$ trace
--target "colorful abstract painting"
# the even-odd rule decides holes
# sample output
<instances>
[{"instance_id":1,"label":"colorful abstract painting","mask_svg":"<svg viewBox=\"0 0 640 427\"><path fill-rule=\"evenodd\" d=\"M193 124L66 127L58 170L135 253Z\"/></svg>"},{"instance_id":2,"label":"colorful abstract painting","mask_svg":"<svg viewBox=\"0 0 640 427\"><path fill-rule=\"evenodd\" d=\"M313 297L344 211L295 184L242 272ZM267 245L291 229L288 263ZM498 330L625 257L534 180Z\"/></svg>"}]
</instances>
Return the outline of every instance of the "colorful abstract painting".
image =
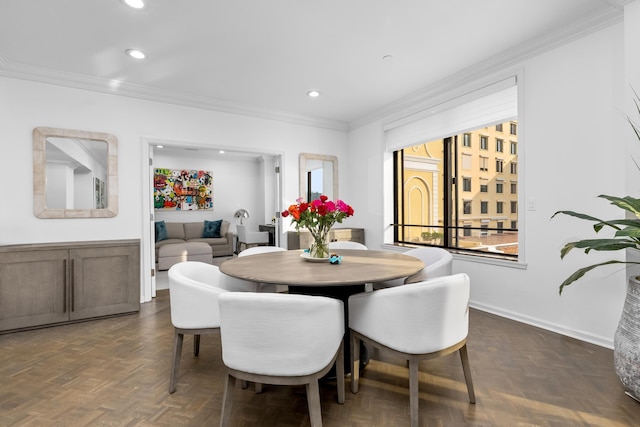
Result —
<instances>
[{"instance_id":1,"label":"colorful abstract painting","mask_svg":"<svg viewBox=\"0 0 640 427\"><path fill-rule=\"evenodd\" d=\"M154 171L154 205L155 209L173 210L209 210L213 209L213 199L212 194L213 180L211 171L195 170L181 170L156 168Z\"/></svg>"}]
</instances>

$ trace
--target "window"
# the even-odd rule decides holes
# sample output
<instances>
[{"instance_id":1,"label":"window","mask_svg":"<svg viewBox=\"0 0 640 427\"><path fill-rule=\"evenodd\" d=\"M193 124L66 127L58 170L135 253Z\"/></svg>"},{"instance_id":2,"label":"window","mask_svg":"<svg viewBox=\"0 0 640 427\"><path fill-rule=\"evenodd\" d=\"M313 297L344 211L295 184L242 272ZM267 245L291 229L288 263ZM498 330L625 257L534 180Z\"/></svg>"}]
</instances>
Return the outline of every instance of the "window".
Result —
<instances>
[{"instance_id":1,"label":"window","mask_svg":"<svg viewBox=\"0 0 640 427\"><path fill-rule=\"evenodd\" d=\"M516 214L517 212L517 201L511 201L510 204L510 211L512 214Z\"/></svg>"},{"instance_id":2,"label":"window","mask_svg":"<svg viewBox=\"0 0 640 427\"><path fill-rule=\"evenodd\" d=\"M517 221L511 221L511 229L516 230L517 228Z\"/></svg>"},{"instance_id":3,"label":"window","mask_svg":"<svg viewBox=\"0 0 640 427\"><path fill-rule=\"evenodd\" d=\"M463 191L470 192L471 190L471 178L463 178Z\"/></svg>"},{"instance_id":4,"label":"window","mask_svg":"<svg viewBox=\"0 0 640 427\"><path fill-rule=\"evenodd\" d=\"M515 155L517 154L517 143L513 141L511 141L510 144L510 154Z\"/></svg>"},{"instance_id":5,"label":"window","mask_svg":"<svg viewBox=\"0 0 640 427\"><path fill-rule=\"evenodd\" d=\"M513 135L517 135L517 127L516 123L510 123L510 134Z\"/></svg>"},{"instance_id":6,"label":"window","mask_svg":"<svg viewBox=\"0 0 640 427\"><path fill-rule=\"evenodd\" d=\"M483 171L488 171L488 167L489 159L488 157L480 157L480 170Z\"/></svg>"},{"instance_id":7,"label":"window","mask_svg":"<svg viewBox=\"0 0 640 427\"><path fill-rule=\"evenodd\" d=\"M509 171L510 165L518 163L518 154L510 154L511 142L517 142L517 136L508 134L512 124L517 124L517 89L515 85L495 92L497 102L493 104L491 91L484 87L476 99L483 102L470 102L467 95L456 104L457 99L452 99L452 107L434 114L425 114L413 121L400 120L384 124L386 151L393 154L393 165L385 170L386 177L393 179L393 198L385 197L385 203L395 203L385 212L393 212L393 218L388 218L393 230L393 243L417 246L428 244L484 256L518 259L518 230L506 227L517 222L519 213L509 213L511 200L517 200L519 195L508 191L517 189L518 175L502 175ZM443 235L437 242L425 243L420 234L428 229L437 231ZM497 231L500 230L500 251L488 253L485 248L495 244ZM502 245L508 245L509 251L502 251ZM498 228L497 222L502 222L502 229ZM501 211L496 219L496 210ZM499 196L501 205L497 205Z\"/></svg>"},{"instance_id":8,"label":"window","mask_svg":"<svg viewBox=\"0 0 640 427\"><path fill-rule=\"evenodd\" d=\"M471 171L472 169L472 158L471 154L462 154L461 157L461 169L467 171Z\"/></svg>"},{"instance_id":9,"label":"window","mask_svg":"<svg viewBox=\"0 0 640 427\"><path fill-rule=\"evenodd\" d=\"M504 226L502 221L498 221L497 224L497 234L503 234L504 232Z\"/></svg>"},{"instance_id":10,"label":"window","mask_svg":"<svg viewBox=\"0 0 640 427\"><path fill-rule=\"evenodd\" d=\"M510 185L510 193L513 194L517 194L517 183L515 182L511 182Z\"/></svg>"},{"instance_id":11,"label":"window","mask_svg":"<svg viewBox=\"0 0 640 427\"><path fill-rule=\"evenodd\" d=\"M482 135L480 137L480 149L483 150L488 150L488 138L489 137Z\"/></svg>"},{"instance_id":12,"label":"window","mask_svg":"<svg viewBox=\"0 0 640 427\"><path fill-rule=\"evenodd\" d=\"M504 202L500 201L497 201L496 204L496 211L498 214L502 214L503 212L503 208Z\"/></svg>"},{"instance_id":13,"label":"window","mask_svg":"<svg viewBox=\"0 0 640 427\"><path fill-rule=\"evenodd\" d=\"M517 163L515 162L511 162L510 165L510 173L513 174L517 174Z\"/></svg>"}]
</instances>

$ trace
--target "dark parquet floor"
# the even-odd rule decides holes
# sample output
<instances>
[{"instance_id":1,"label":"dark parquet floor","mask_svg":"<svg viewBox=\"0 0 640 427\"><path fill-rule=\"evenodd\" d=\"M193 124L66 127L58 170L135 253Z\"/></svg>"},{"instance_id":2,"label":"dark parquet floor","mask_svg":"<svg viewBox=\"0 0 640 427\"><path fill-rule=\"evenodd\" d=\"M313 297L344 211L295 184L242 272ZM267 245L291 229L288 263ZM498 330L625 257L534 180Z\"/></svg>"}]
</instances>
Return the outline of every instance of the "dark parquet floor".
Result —
<instances>
[{"instance_id":1,"label":"dark parquet floor","mask_svg":"<svg viewBox=\"0 0 640 427\"><path fill-rule=\"evenodd\" d=\"M192 357L191 337L186 340L177 391L170 396L168 385L173 336L167 291L161 291L153 302L145 304L137 314L51 328L0 335L0 426L214 426L219 424L224 374L218 335L203 336L199 358ZM461 366L457 354L420 364L420 426L640 426L640 404L625 395L614 371L612 351L472 309L468 347L477 399L476 406L468 402ZM337 405L335 386L330 380L320 385L324 426L409 426L408 371L401 360L372 361L362 375L360 391L356 396L347 389L345 405ZM305 387L265 386L263 394L255 394L252 388L235 390L232 426L309 426Z\"/></svg>"}]
</instances>

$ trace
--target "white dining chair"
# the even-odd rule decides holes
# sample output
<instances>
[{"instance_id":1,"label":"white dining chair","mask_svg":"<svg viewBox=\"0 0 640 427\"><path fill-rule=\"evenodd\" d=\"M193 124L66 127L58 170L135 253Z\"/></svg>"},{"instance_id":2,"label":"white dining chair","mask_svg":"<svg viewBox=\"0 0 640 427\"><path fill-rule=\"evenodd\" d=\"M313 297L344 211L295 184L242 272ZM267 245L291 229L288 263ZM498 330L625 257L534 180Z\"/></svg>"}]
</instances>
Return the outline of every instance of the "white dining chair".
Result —
<instances>
[{"instance_id":1,"label":"white dining chair","mask_svg":"<svg viewBox=\"0 0 640 427\"><path fill-rule=\"evenodd\" d=\"M334 242L329 242L328 246L329 250L344 249L348 249L365 250L369 249L365 245L358 242L350 241L332 241Z\"/></svg>"},{"instance_id":2,"label":"white dining chair","mask_svg":"<svg viewBox=\"0 0 640 427\"><path fill-rule=\"evenodd\" d=\"M351 391L357 394L359 387L359 370L354 368L360 365L360 342L408 361L411 426L418 426L419 383L418 379L419 361L443 356L458 351L460 356L470 402L475 404L475 397L467 351L466 340L468 334L470 281L466 274L457 274L437 278L426 281L380 290L375 292L361 293L350 296L348 302L349 331L351 336Z\"/></svg>"},{"instance_id":3,"label":"white dining chair","mask_svg":"<svg viewBox=\"0 0 640 427\"><path fill-rule=\"evenodd\" d=\"M238 254L238 257L241 257L263 253L278 252L286 251L286 249L281 247L275 246L258 246L254 247L251 247L244 250Z\"/></svg>"},{"instance_id":4,"label":"white dining chair","mask_svg":"<svg viewBox=\"0 0 640 427\"><path fill-rule=\"evenodd\" d=\"M322 420L318 380L336 365L337 398L339 403L344 403L344 307L341 300L326 297L303 295L264 293L239 293L229 292L220 296L219 300L221 325L222 359L228 371L222 406L221 426L229 425L236 379L264 384L285 385L305 385L311 426L322 426Z\"/></svg>"},{"instance_id":5,"label":"white dining chair","mask_svg":"<svg viewBox=\"0 0 640 427\"><path fill-rule=\"evenodd\" d=\"M250 246L261 245L268 245L269 241L269 231L249 231L245 225L236 225L237 231L237 253L240 254L242 250L241 249L243 243L245 245L245 249Z\"/></svg>"},{"instance_id":6,"label":"white dining chair","mask_svg":"<svg viewBox=\"0 0 640 427\"><path fill-rule=\"evenodd\" d=\"M453 256L450 252L442 248L434 247L422 247L408 250L404 254L420 259L426 265L423 269L411 276L394 280L379 282L373 284L373 289L376 290L427 280L433 278L451 275L452 273Z\"/></svg>"},{"instance_id":7,"label":"white dining chair","mask_svg":"<svg viewBox=\"0 0 640 427\"><path fill-rule=\"evenodd\" d=\"M198 261L188 261L175 264L168 270L170 301L171 321L175 330L174 344L169 387L169 393L175 393L181 358L184 334L194 334L194 356L199 356L200 335L207 334L218 334L220 325L218 301L219 296L227 291L219 287L219 280L222 274L216 266Z\"/></svg>"}]
</instances>

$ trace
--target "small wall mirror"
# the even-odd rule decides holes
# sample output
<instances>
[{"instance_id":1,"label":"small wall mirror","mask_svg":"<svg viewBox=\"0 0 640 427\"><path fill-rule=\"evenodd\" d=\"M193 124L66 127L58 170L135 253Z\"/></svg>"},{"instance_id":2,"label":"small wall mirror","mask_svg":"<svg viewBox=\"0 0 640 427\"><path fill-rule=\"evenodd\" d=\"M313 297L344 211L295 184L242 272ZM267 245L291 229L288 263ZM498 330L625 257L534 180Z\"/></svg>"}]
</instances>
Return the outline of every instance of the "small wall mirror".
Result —
<instances>
[{"instance_id":1,"label":"small wall mirror","mask_svg":"<svg viewBox=\"0 0 640 427\"><path fill-rule=\"evenodd\" d=\"M113 134L43 127L36 127L33 132L34 214L39 218L98 218L113 217L117 215L118 207L117 180L117 139Z\"/></svg>"},{"instance_id":2,"label":"small wall mirror","mask_svg":"<svg viewBox=\"0 0 640 427\"><path fill-rule=\"evenodd\" d=\"M300 177L300 194L307 202L316 199L322 194L326 195L331 200L336 200L338 197L338 160L336 156L301 153L299 161Z\"/></svg>"}]
</instances>

